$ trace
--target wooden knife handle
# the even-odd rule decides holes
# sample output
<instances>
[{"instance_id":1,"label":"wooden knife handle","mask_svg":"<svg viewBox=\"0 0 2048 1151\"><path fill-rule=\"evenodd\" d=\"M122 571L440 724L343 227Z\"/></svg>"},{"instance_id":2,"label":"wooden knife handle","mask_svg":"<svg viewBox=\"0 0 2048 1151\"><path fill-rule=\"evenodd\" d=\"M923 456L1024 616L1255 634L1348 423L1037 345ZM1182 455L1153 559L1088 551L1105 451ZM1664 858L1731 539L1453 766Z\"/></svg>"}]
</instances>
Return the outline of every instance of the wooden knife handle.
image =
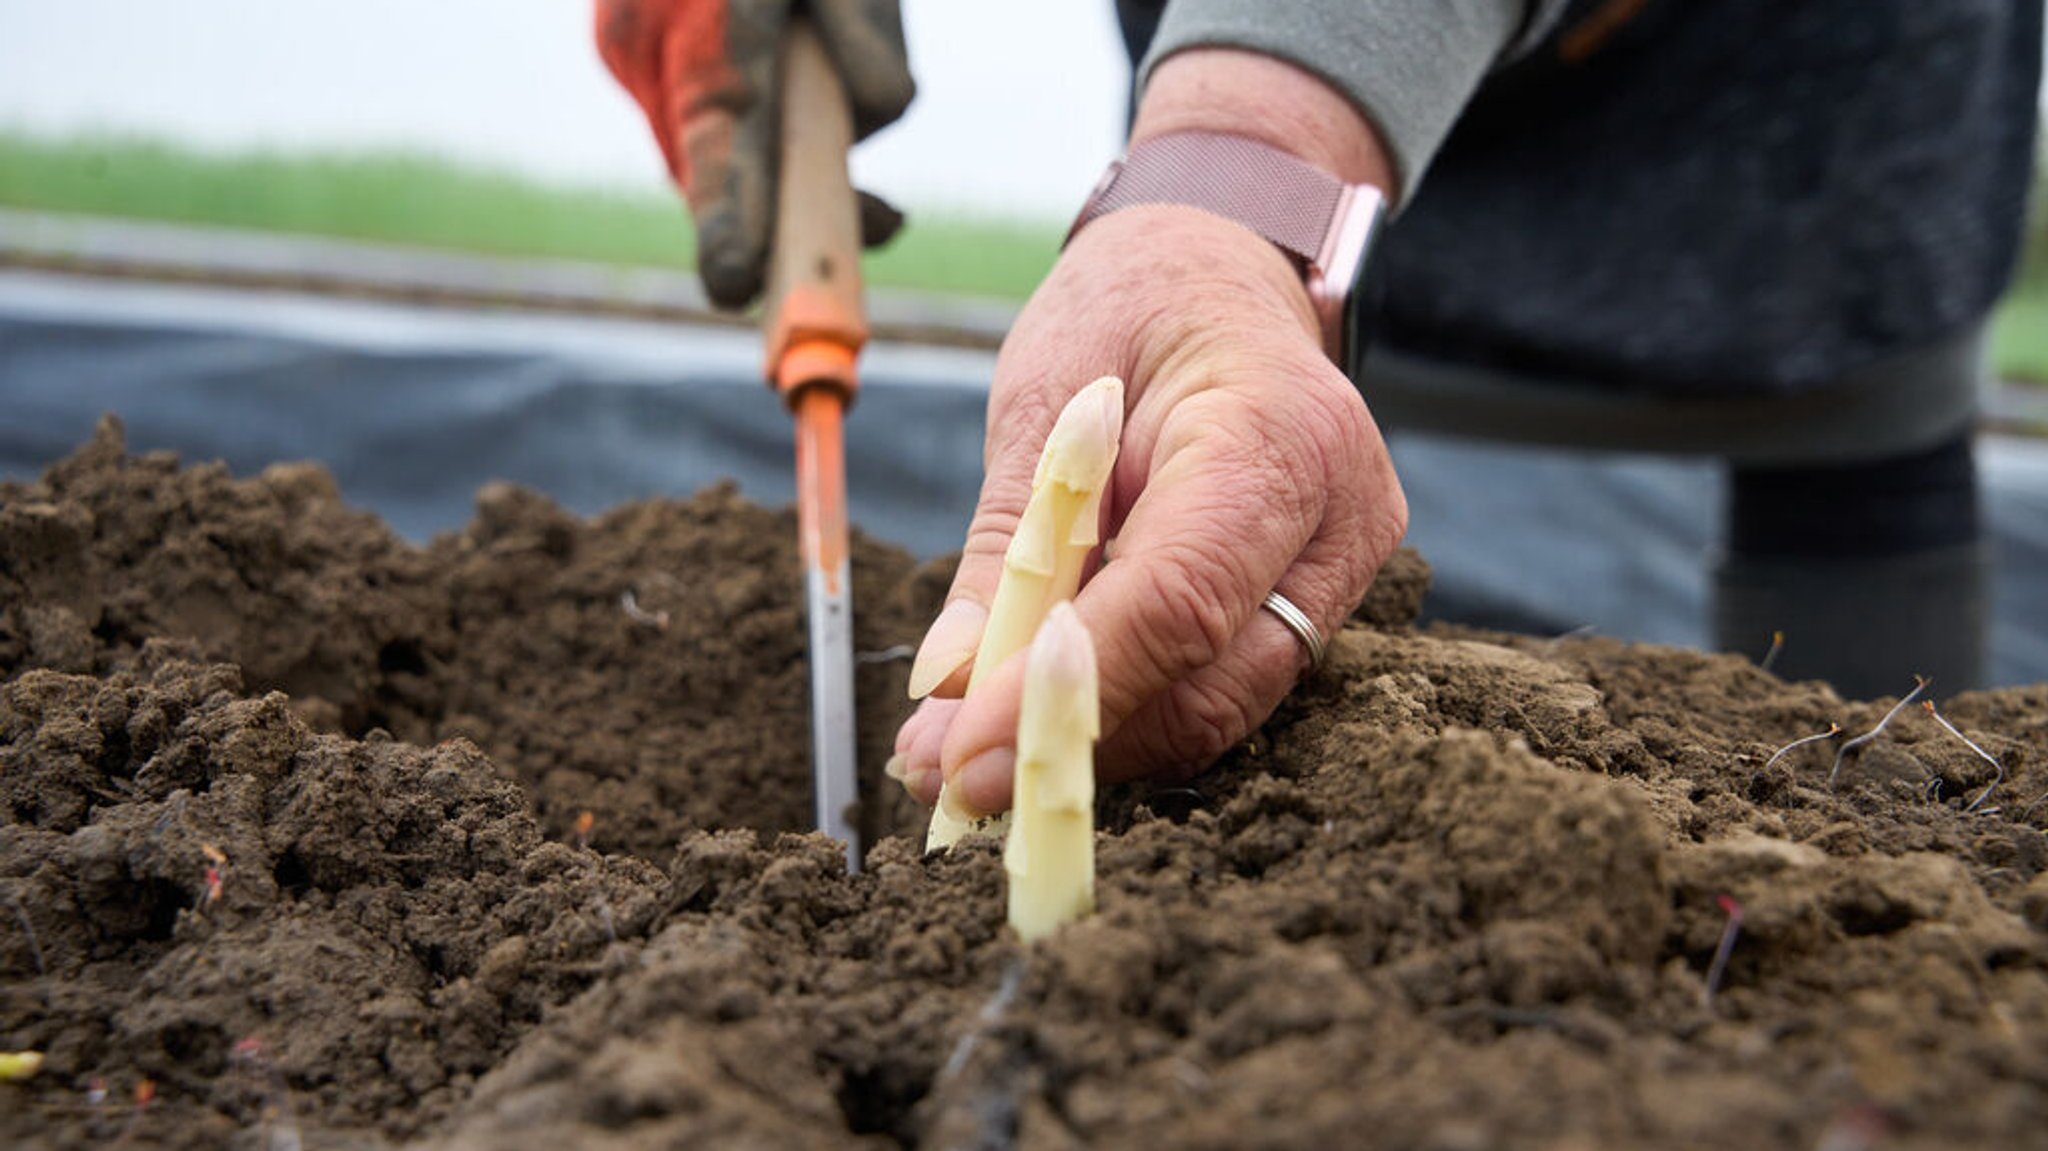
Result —
<instances>
[{"instance_id":1,"label":"wooden knife handle","mask_svg":"<svg viewBox=\"0 0 2048 1151\"><path fill-rule=\"evenodd\" d=\"M785 44L779 200L771 253L764 321L769 382L793 405L796 391L814 383L838 387L850 399L855 383L853 361L868 335L861 286L858 206L848 173L847 154L853 141L851 112L842 82L808 20L793 19Z\"/></svg>"}]
</instances>

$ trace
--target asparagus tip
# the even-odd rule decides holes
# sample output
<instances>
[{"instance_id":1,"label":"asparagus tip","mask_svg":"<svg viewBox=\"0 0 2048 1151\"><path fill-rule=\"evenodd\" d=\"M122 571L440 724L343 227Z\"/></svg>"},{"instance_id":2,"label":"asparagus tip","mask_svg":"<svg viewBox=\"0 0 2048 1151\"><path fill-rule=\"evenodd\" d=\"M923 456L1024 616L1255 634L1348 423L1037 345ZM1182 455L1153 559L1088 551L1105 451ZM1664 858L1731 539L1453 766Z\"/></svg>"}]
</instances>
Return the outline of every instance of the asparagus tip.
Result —
<instances>
[{"instance_id":1,"label":"asparagus tip","mask_svg":"<svg viewBox=\"0 0 2048 1151\"><path fill-rule=\"evenodd\" d=\"M1048 437L1040 465L1040 478L1053 480L1075 490L1097 490L1105 484L1115 461L1124 417L1122 380L1107 375L1086 386L1065 405Z\"/></svg>"}]
</instances>

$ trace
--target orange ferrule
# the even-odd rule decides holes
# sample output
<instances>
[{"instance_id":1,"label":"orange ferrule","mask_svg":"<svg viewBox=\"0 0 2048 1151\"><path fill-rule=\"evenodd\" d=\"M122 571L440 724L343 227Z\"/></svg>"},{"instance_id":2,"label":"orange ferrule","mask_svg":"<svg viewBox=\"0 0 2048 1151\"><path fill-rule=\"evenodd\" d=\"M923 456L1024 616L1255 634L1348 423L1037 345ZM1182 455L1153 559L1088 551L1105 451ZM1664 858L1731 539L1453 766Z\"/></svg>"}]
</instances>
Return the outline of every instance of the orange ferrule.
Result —
<instances>
[{"instance_id":1,"label":"orange ferrule","mask_svg":"<svg viewBox=\"0 0 2048 1151\"><path fill-rule=\"evenodd\" d=\"M850 401L856 385L854 361L868 334L856 295L851 296L827 283L801 282L790 285L771 318L767 341L769 382L791 403L797 390L810 383L836 384Z\"/></svg>"},{"instance_id":2,"label":"orange ferrule","mask_svg":"<svg viewBox=\"0 0 2048 1151\"><path fill-rule=\"evenodd\" d=\"M827 339L805 338L794 341L783 350L773 370L771 382L790 404L796 403L796 393L807 385L824 384L835 386L848 401L855 387L855 350L835 340Z\"/></svg>"}]
</instances>

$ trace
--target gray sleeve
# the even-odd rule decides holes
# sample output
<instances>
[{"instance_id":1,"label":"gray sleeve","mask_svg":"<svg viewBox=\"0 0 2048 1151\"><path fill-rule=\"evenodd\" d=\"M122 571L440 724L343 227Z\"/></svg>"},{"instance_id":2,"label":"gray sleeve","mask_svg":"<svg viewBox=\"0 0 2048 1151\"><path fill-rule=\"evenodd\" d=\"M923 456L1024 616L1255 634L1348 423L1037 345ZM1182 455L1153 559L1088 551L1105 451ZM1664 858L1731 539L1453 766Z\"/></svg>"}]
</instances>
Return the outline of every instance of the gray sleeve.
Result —
<instances>
[{"instance_id":1,"label":"gray sleeve","mask_svg":"<svg viewBox=\"0 0 2048 1151\"><path fill-rule=\"evenodd\" d=\"M1165 57L1192 47L1242 48L1281 58L1312 72L1348 96L1378 128L1392 154L1399 182L1399 201L1404 204L1480 80L1502 57L1523 49L1555 22L1565 6L1563 0L1177 0L1170 4L1140 71L1143 78Z\"/></svg>"}]
</instances>

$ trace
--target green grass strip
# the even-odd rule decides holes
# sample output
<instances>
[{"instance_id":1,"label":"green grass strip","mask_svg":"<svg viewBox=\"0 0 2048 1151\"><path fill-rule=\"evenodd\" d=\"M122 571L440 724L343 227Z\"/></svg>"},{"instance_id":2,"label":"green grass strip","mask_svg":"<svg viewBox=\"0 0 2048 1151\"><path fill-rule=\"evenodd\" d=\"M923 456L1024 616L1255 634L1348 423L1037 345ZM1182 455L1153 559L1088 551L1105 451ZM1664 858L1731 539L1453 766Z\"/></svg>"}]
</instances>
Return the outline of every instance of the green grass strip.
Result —
<instances>
[{"instance_id":1,"label":"green grass strip","mask_svg":"<svg viewBox=\"0 0 2048 1151\"><path fill-rule=\"evenodd\" d=\"M0 131L0 206L335 237L507 256L573 259L631 266L692 267L691 227L679 203L665 192L623 193L552 187L517 176L405 152L293 155L262 152L212 153L147 139L104 135L54 139ZM868 260L870 282L884 286L1022 300L1049 269L1059 246L1058 226L918 213L895 242Z\"/></svg>"},{"instance_id":2,"label":"green grass strip","mask_svg":"<svg viewBox=\"0 0 2048 1151\"><path fill-rule=\"evenodd\" d=\"M391 152L307 155L262 152L216 153L139 137L93 135L56 139L0 130L0 206L315 235L517 257L561 258L627 266L692 267L691 227L676 200L663 192L611 192L554 187L514 175L418 154ZM869 281L879 286L1022 300L1050 268L1058 248L1059 226L914 212L902 236L866 261ZM2048 383L2048 274L2037 252L2024 281L2000 307L1993 328L1993 365L2004 377Z\"/></svg>"}]
</instances>

